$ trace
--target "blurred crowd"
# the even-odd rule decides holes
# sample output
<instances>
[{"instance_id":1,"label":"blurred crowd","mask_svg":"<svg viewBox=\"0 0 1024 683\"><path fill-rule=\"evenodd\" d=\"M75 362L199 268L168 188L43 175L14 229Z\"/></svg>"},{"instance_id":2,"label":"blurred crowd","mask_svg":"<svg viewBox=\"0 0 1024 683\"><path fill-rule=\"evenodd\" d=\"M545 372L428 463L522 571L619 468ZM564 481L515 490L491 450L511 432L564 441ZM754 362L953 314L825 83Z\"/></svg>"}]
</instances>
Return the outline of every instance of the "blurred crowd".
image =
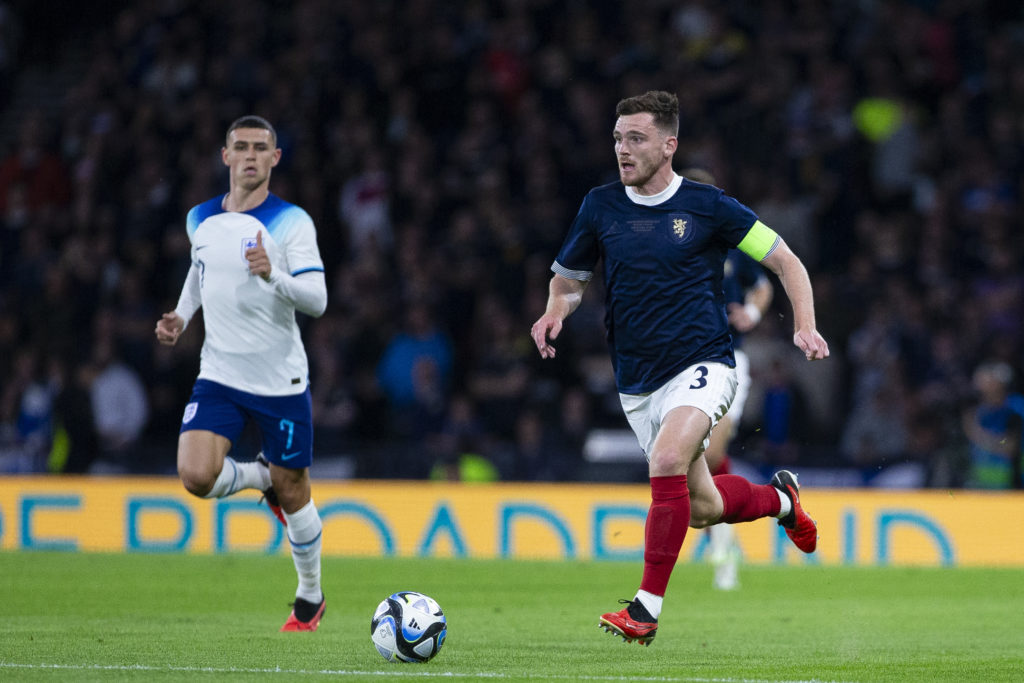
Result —
<instances>
[{"instance_id":1,"label":"blurred crowd","mask_svg":"<svg viewBox=\"0 0 1024 683\"><path fill-rule=\"evenodd\" d=\"M19 78L35 61L71 79L54 107L28 107L0 154L0 470L172 472L179 420L198 369L201 325L193 324L175 348L156 345L152 329L161 313L174 308L190 259L183 218L190 207L228 188L220 151L229 121L253 112L274 121L284 153L270 189L308 211L316 223L331 295L325 316L302 321L311 367L318 458L345 457L354 476L575 480L603 476L583 455L588 435L599 429L625 429L604 343L602 287L596 281L559 339L558 359L541 362L528 333L545 304L551 263L586 190L617 178L611 135L616 101L653 88L677 92L682 116L676 167L702 166L789 242L813 275L820 329L832 347L832 360L809 365L791 345L791 315L784 295L744 344L753 361L754 387L732 455L752 465L846 469L868 485L900 467L913 466L920 486L1020 487L1024 303L1024 11L1018 2L966 0L783 0L580 2L568 0L246 1L145 0L84 17L74 31L41 32L28 4L0 3L0 114L18 104Z\"/></svg>"}]
</instances>

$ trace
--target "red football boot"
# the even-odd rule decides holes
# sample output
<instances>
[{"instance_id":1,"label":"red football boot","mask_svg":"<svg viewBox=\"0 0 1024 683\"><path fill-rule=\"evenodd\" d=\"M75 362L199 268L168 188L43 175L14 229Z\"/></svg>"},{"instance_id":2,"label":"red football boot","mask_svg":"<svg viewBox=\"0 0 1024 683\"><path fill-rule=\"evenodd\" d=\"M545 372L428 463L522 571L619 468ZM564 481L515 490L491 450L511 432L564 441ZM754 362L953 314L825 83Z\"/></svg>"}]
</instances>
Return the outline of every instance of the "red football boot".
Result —
<instances>
[{"instance_id":1,"label":"red football boot","mask_svg":"<svg viewBox=\"0 0 1024 683\"><path fill-rule=\"evenodd\" d=\"M778 524L784 528L787 535L794 544L802 551L806 553L811 553L815 551L818 537L816 523L806 514L801 506L799 496L799 487L796 475L786 470L781 470L772 477L770 484L790 498L792 508L789 514L779 520Z\"/></svg>"},{"instance_id":2,"label":"red football boot","mask_svg":"<svg viewBox=\"0 0 1024 683\"><path fill-rule=\"evenodd\" d=\"M300 598L296 598L291 614L279 631L283 632L316 631L325 610L325 601L323 597L318 605Z\"/></svg>"},{"instance_id":3,"label":"red football boot","mask_svg":"<svg viewBox=\"0 0 1024 683\"><path fill-rule=\"evenodd\" d=\"M628 606L618 612L602 614L598 624L606 631L623 638L626 643L639 642L647 647L655 636L658 628L657 619L653 618L644 606L637 600L620 600L619 602Z\"/></svg>"}]
</instances>

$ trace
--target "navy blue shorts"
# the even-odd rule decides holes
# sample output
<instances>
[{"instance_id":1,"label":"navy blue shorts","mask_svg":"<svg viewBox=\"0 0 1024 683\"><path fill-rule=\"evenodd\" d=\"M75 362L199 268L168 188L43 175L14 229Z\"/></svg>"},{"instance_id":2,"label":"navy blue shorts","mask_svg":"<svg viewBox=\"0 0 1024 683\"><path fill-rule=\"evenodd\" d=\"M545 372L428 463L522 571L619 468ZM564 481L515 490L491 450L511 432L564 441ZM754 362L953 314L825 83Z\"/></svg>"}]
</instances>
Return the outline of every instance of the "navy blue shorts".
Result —
<instances>
[{"instance_id":1,"label":"navy blue shorts","mask_svg":"<svg viewBox=\"0 0 1024 683\"><path fill-rule=\"evenodd\" d=\"M292 469L301 469L311 466L313 437L311 393L308 386L304 393L287 396L261 396L237 390L209 380L200 379L195 382L190 400L185 409L180 431L207 430L225 437L235 444L249 420L254 423L259 431L264 455L272 464Z\"/></svg>"}]
</instances>

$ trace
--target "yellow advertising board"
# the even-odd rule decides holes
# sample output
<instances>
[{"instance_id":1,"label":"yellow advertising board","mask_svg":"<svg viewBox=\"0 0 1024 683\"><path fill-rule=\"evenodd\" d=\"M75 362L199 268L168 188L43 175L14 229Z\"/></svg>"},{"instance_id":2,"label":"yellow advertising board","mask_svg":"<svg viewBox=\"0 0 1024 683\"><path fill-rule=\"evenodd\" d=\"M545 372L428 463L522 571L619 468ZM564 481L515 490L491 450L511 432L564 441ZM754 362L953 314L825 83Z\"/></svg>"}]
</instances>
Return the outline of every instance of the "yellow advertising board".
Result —
<instances>
[{"instance_id":1,"label":"yellow advertising board","mask_svg":"<svg viewBox=\"0 0 1024 683\"><path fill-rule=\"evenodd\" d=\"M325 555L556 559L640 560L650 489L645 485L503 483L466 484L419 481L314 481L314 498L324 523L323 548ZM8 551L42 549L89 551L226 553L235 551L285 553L288 547L283 527L258 503L259 493L251 490L215 502L191 497L175 478L29 477L0 477L0 549ZM1024 566L1024 493L805 488L801 495L806 509L819 522L819 551L807 557L795 549L772 519L735 526L747 563L808 563L849 565ZM681 561L700 561L707 549L706 533L690 530Z\"/></svg>"}]
</instances>

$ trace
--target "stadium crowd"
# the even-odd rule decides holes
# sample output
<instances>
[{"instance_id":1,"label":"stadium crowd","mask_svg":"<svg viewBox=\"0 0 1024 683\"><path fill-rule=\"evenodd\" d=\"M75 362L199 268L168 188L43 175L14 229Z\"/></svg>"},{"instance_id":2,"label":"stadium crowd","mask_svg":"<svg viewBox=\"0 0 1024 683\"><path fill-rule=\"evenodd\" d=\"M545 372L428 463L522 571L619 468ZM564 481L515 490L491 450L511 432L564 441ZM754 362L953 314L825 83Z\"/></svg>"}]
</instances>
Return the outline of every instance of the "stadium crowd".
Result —
<instances>
[{"instance_id":1,"label":"stadium crowd","mask_svg":"<svg viewBox=\"0 0 1024 683\"><path fill-rule=\"evenodd\" d=\"M617 99L651 89L675 90L682 110L676 167L706 167L729 194L742 198L802 256L813 278L820 326L834 357L810 368L790 346L791 318L782 298L744 345L753 360L754 386L733 455L753 466L844 468L869 484L910 463L924 486L1020 487L1024 305L1024 11L1018 3L968 0L833 2L801 0L588 3L559 0L215 2L147 0L92 15L88 30L39 32L39 15L0 1L0 115L19 104L19 77L35 62L72 79L58 106L27 108L0 155L0 471L172 472L179 419L197 371L200 334L191 329L175 348L155 344L152 328L162 312L173 309L190 258L183 218L190 207L225 190L225 170L217 154L227 122L250 111L274 121L285 156L274 174L275 193L307 209L317 226L330 289L328 314L302 323L310 357L318 458L346 455L358 477L485 477L568 480L602 476L581 454L588 433L597 428L625 429L604 347L600 282L566 326L558 359L541 363L529 337L530 324L544 308L552 259L587 189L616 179L611 133Z\"/></svg>"}]
</instances>

